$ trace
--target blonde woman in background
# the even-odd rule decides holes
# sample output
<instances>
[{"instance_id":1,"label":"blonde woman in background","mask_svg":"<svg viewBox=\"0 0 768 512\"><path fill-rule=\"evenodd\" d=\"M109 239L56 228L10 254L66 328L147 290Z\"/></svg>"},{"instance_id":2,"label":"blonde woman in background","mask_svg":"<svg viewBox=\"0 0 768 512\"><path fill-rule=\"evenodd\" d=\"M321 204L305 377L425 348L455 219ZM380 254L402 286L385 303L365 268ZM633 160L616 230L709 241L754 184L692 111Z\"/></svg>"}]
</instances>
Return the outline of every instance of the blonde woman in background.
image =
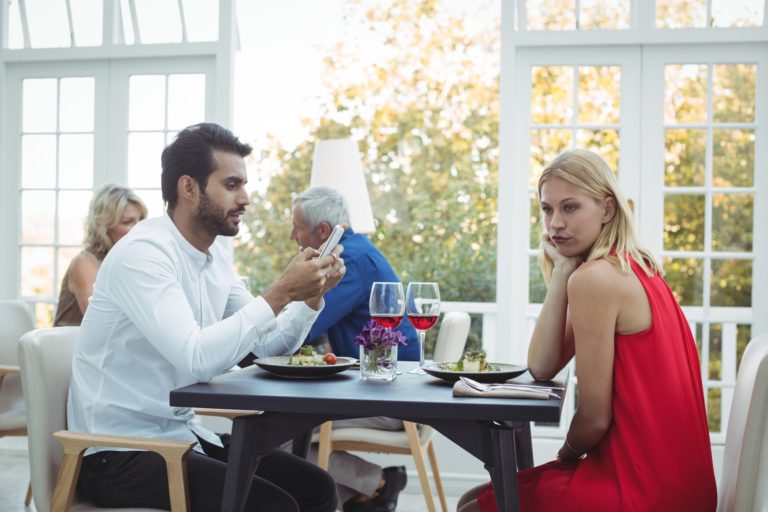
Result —
<instances>
[{"instance_id":1,"label":"blonde woman in background","mask_svg":"<svg viewBox=\"0 0 768 512\"><path fill-rule=\"evenodd\" d=\"M129 188L111 184L107 184L98 190L90 202L89 211L85 224L86 228L83 250L72 261L63 279L58 305L53 326L65 326L80 325L87 307L99 267L111 248L140 221L147 217L147 208L141 199Z\"/></svg>"}]
</instances>

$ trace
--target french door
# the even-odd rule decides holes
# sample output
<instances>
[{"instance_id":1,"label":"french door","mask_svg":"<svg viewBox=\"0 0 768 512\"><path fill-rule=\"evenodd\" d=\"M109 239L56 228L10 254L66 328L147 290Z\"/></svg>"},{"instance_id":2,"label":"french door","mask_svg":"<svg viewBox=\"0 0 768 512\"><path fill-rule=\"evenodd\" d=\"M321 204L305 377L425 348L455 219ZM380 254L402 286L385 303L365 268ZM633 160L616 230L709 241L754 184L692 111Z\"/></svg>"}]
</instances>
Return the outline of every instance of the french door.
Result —
<instances>
[{"instance_id":1,"label":"french door","mask_svg":"<svg viewBox=\"0 0 768 512\"><path fill-rule=\"evenodd\" d=\"M50 325L63 275L73 257L79 252L83 236L83 223L94 188L109 182L125 184L134 188L149 206L151 216L161 213L160 178L160 152L180 128L210 118L215 96L214 63L213 58L190 58L28 63L7 66L5 77L3 133L6 150L2 156L3 178L3 222L2 241L8 261L0 278L2 295L17 296L34 304L38 327Z\"/></svg>"}]
</instances>

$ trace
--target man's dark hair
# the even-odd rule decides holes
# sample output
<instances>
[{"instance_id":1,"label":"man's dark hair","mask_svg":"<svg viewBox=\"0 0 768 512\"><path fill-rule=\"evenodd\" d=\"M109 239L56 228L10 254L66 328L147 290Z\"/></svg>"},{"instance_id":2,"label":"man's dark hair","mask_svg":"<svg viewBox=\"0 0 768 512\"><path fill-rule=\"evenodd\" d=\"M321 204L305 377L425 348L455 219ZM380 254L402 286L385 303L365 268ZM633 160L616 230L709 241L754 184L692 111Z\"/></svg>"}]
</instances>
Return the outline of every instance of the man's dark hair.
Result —
<instances>
[{"instance_id":1,"label":"man's dark hair","mask_svg":"<svg viewBox=\"0 0 768 512\"><path fill-rule=\"evenodd\" d=\"M165 148L161 156L162 168L161 179L162 197L170 209L175 208L178 198L177 184L180 177L184 175L188 175L196 180L204 193L208 178L215 169L213 157L213 150L235 153L243 157L248 156L252 150L251 146L243 143L229 130L213 123L201 123L190 126L179 132L173 142Z\"/></svg>"}]
</instances>

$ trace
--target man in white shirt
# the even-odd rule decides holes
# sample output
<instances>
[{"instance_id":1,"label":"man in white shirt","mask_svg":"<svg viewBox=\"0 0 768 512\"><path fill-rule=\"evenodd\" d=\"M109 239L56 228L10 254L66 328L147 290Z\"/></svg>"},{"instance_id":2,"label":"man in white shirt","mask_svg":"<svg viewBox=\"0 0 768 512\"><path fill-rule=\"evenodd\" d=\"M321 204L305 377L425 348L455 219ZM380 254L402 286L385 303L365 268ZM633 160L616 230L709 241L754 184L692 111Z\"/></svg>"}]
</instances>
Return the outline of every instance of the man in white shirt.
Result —
<instances>
[{"instance_id":1,"label":"man in white shirt","mask_svg":"<svg viewBox=\"0 0 768 512\"><path fill-rule=\"evenodd\" d=\"M75 353L67 411L69 428L75 431L200 441L187 460L191 504L193 512L220 510L229 442L198 425L191 409L169 407L169 391L196 382L204 382L232 367L248 353L263 356L290 354L300 346L323 305L323 294L338 284L346 271L338 247L331 255L318 259L318 251L307 248L292 260L280 278L255 299L232 271L230 254L216 239L217 235L234 236L249 200L245 187L247 176L244 159L252 151L229 131L209 122L185 128L162 153L162 193L168 209L164 216L143 221L115 245L101 265L83 322ZM151 452L103 450L97 448L85 453L79 481L80 491L97 506L170 508L163 458ZM276 449L261 460L249 493L246 510L273 511L332 511L336 504L335 485L328 474L300 458Z\"/></svg>"}]
</instances>

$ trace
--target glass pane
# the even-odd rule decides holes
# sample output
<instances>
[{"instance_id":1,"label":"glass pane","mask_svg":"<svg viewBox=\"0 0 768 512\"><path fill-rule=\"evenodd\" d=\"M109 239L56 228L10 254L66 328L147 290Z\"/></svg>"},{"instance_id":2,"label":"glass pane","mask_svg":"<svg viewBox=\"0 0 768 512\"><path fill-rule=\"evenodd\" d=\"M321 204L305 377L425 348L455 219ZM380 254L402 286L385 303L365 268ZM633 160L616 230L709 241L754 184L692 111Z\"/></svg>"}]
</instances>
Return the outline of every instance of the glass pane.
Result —
<instances>
[{"instance_id":1,"label":"glass pane","mask_svg":"<svg viewBox=\"0 0 768 512\"><path fill-rule=\"evenodd\" d=\"M712 26L717 27L742 27L761 26L764 22L764 0L712 0Z\"/></svg>"},{"instance_id":2,"label":"glass pane","mask_svg":"<svg viewBox=\"0 0 768 512\"><path fill-rule=\"evenodd\" d=\"M528 30L571 30L576 28L575 5L575 0L525 0L526 18L526 26Z\"/></svg>"},{"instance_id":3,"label":"glass pane","mask_svg":"<svg viewBox=\"0 0 768 512\"><path fill-rule=\"evenodd\" d=\"M23 34L18 0L10 0L9 5L9 24L8 26L9 40L8 44L10 49L20 49L24 47Z\"/></svg>"},{"instance_id":4,"label":"glass pane","mask_svg":"<svg viewBox=\"0 0 768 512\"><path fill-rule=\"evenodd\" d=\"M711 294L711 305L727 307L751 307L752 283L752 260L712 260Z\"/></svg>"},{"instance_id":5,"label":"glass pane","mask_svg":"<svg viewBox=\"0 0 768 512\"><path fill-rule=\"evenodd\" d=\"M691 64L683 65L665 65L665 105L665 123L704 123L707 119L707 99L706 95L707 65Z\"/></svg>"},{"instance_id":6,"label":"glass pane","mask_svg":"<svg viewBox=\"0 0 768 512\"><path fill-rule=\"evenodd\" d=\"M722 324L716 323L712 323L710 326L709 349L708 374L708 378L711 380L722 380Z\"/></svg>"},{"instance_id":7,"label":"glass pane","mask_svg":"<svg viewBox=\"0 0 768 512\"><path fill-rule=\"evenodd\" d=\"M737 326L737 372L743 357L743 354L752 336L751 331L752 333L751 325L747 324L741 324Z\"/></svg>"},{"instance_id":8,"label":"glass pane","mask_svg":"<svg viewBox=\"0 0 768 512\"><path fill-rule=\"evenodd\" d=\"M165 75L135 75L130 77L129 84L129 130L161 130L165 128Z\"/></svg>"},{"instance_id":9,"label":"glass pane","mask_svg":"<svg viewBox=\"0 0 768 512\"><path fill-rule=\"evenodd\" d=\"M71 8L75 45L79 47L90 46L100 46L102 43L102 23L103 19L102 8L102 0L69 0Z\"/></svg>"},{"instance_id":10,"label":"glass pane","mask_svg":"<svg viewBox=\"0 0 768 512\"><path fill-rule=\"evenodd\" d=\"M124 44L131 45L135 43L135 37L133 29L132 18L128 0L120 0L120 9L121 15Z\"/></svg>"},{"instance_id":11,"label":"glass pane","mask_svg":"<svg viewBox=\"0 0 768 512\"><path fill-rule=\"evenodd\" d=\"M81 244L84 236L84 220L87 215L90 201L92 196L92 191L62 191L59 195L59 242L63 244Z\"/></svg>"},{"instance_id":12,"label":"glass pane","mask_svg":"<svg viewBox=\"0 0 768 512\"><path fill-rule=\"evenodd\" d=\"M164 147L164 135L161 131L153 133L130 133L128 139L128 184L132 187L154 188L160 186L161 164L161 154Z\"/></svg>"},{"instance_id":13,"label":"glass pane","mask_svg":"<svg viewBox=\"0 0 768 512\"><path fill-rule=\"evenodd\" d=\"M537 256L533 256L529 258L529 303L543 303L546 295L546 285L539 265Z\"/></svg>"},{"instance_id":14,"label":"glass pane","mask_svg":"<svg viewBox=\"0 0 768 512\"><path fill-rule=\"evenodd\" d=\"M532 193L530 196L530 226L529 247L533 249L538 248L541 240L542 228L542 224L540 221L541 216L537 193Z\"/></svg>"},{"instance_id":15,"label":"glass pane","mask_svg":"<svg viewBox=\"0 0 768 512\"><path fill-rule=\"evenodd\" d=\"M755 145L755 130L723 129L714 129L713 134L713 185L720 187L742 186L751 187L754 181Z\"/></svg>"},{"instance_id":16,"label":"glass pane","mask_svg":"<svg viewBox=\"0 0 768 512\"><path fill-rule=\"evenodd\" d=\"M705 195L680 194L666 194L664 201L664 250L697 251L704 250Z\"/></svg>"},{"instance_id":17,"label":"glass pane","mask_svg":"<svg viewBox=\"0 0 768 512\"><path fill-rule=\"evenodd\" d=\"M567 129L551 129L549 130L531 130L530 134L531 140L531 144L530 149L531 153L530 186L537 189L539 177L545 166L561 152L572 147L572 131Z\"/></svg>"},{"instance_id":18,"label":"glass pane","mask_svg":"<svg viewBox=\"0 0 768 512\"><path fill-rule=\"evenodd\" d=\"M53 295L53 287L54 251L52 247L21 247L21 295L25 297L38 296L49 297Z\"/></svg>"},{"instance_id":19,"label":"glass pane","mask_svg":"<svg viewBox=\"0 0 768 512\"><path fill-rule=\"evenodd\" d=\"M578 119L581 124L619 124L620 114L621 66L579 66L579 77L578 105L579 110Z\"/></svg>"},{"instance_id":20,"label":"glass pane","mask_svg":"<svg viewBox=\"0 0 768 512\"><path fill-rule=\"evenodd\" d=\"M166 138L165 136L166 144L167 145L171 144L178 133L179 132L173 131L168 131L170 132L166 132Z\"/></svg>"},{"instance_id":21,"label":"glass pane","mask_svg":"<svg viewBox=\"0 0 768 512\"><path fill-rule=\"evenodd\" d=\"M51 191L22 191L21 196L22 230L22 243L28 243L41 244L54 242L55 210L55 192Z\"/></svg>"},{"instance_id":22,"label":"glass pane","mask_svg":"<svg viewBox=\"0 0 768 512\"><path fill-rule=\"evenodd\" d=\"M754 194L746 194L734 193L732 194L713 194L712 227L712 249L716 251L728 251L751 252L753 247L753 232Z\"/></svg>"},{"instance_id":23,"label":"glass pane","mask_svg":"<svg viewBox=\"0 0 768 512\"><path fill-rule=\"evenodd\" d=\"M24 135L22 138L22 160L21 177L22 187L27 188L54 188L56 185L56 135Z\"/></svg>"},{"instance_id":24,"label":"glass pane","mask_svg":"<svg viewBox=\"0 0 768 512\"><path fill-rule=\"evenodd\" d=\"M218 38L218 23L219 17L218 4L218 0L182 0L182 5L184 12L184 18L186 25L188 39L190 42L203 41L216 41Z\"/></svg>"},{"instance_id":25,"label":"glass pane","mask_svg":"<svg viewBox=\"0 0 768 512\"><path fill-rule=\"evenodd\" d=\"M92 188L94 170L93 157L94 159L93 134L79 134L77 135L61 135L59 146L59 186L63 188Z\"/></svg>"},{"instance_id":26,"label":"glass pane","mask_svg":"<svg viewBox=\"0 0 768 512\"><path fill-rule=\"evenodd\" d=\"M23 80L22 128L24 132L56 132L57 118L57 80L52 78L28 79Z\"/></svg>"},{"instance_id":27,"label":"glass pane","mask_svg":"<svg viewBox=\"0 0 768 512\"><path fill-rule=\"evenodd\" d=\"M63 132L90 132L94 130L94 77L76 77L74 78L62 78L60 84L60 119L59 130Z\"/></svg>"},{"instance_id":28,"label":"glass pane","mask_svg":"<svg viewBox=\"0 0 768 512\"><path fill-rule=\"evenodd\" d=\"M531 118L533 124L571 124L573 116L573 90L574 70L573 66L549 66L545 67L533 66L532 71Z\"/></svg>"},{"instance_id":29,"label":"glass pane","mask_svg":"<svg viewBox=\"0 0 768 512\"><path fill-rule=\"evenodd\" d=\"M45 328L53 326L54 314L54 303L40 302L34 304L35 318L35 324L36 328Z\"/></svg>"},{"instance_id":30,"label":"glass pane","mask_svg":"<svg viewBox=\"0 0 768 512\"><path fill-rule=\"evenodd\" d=\"M185 74L183 75L169 75L168 80L168 128L175 129L182 129L190 125L205 121L205 74Z\"/></svg>"},{"instance_id":31,"label":"glass pane","mask_svg":"<svg viewBox=\"0 0 768 512\"><path fill-rule=\"evenodd\" d=\"M141 44L167 43L182 42L182 36L181 23L177 0L135 0Z\"/></svg>"},{"instance_id":32,"label":"glass pane","mask_svg":"<svg viewBox=\"0 0 768 512\"><path fill-rule=\"evenodd\" d=\"M656 0L656 28L706 27L707 0L689 0L682 2L679 0Z\"/></svg>"},{"instance_id":33,"label":"glass pane","mask_svg":"<svg viewBox=\"0 0 768 512\"><path fill-rule=\"evenodd\" d=\"M58 282L55 283L55 296L58 297L60 293L62 280L70 264L80 251L80 247L63 247L58 250L57 268Z\"/></svg>"},{"instance_id":34,"label":"glass pane","mask_svg":"<svg viewBox=\"0 0 768 512\"><path fill-rule=\"evenodd\" d=\"M597 28L608 29L625 29L629 28L630 3L629 0L580 0L580 11L579 28L584 29L593 29Z\"/></svg>"},{"instance_id":35,"label":"glass pane","mask_svg":"<svg viewBox=\"0 0 768 512\"><path fill-rule=\"evenodd\" d=\"M619 163L619 134L617 130L608 129L604 130L584 130L582 129L577 131L577 147L583 149L587 149L598 153L608 164L614 173L618 175Z\"/></svg>"},{"instance_id":36,"label":"glass pane","mask_svg":"<svg viewBox=\"0 0 768 512\"><path fill-rule=\"evenodd\" d=\"M721 431L721 388L709 388L707 391L707 405L708 428L711 433L717 433Z\"/></svg>"},{"instance_id":37,"label":"glass pane","mask_svg":"<svg viewBox=\"0 0 768 512\"><path fill-rule=\"evenodd\" d=\"M36 48L69 47L71 43L65 0L37 0L25 2L27 16L29 28L31 47Z\"/></svg>"},{"instance_id":38,"label":"glass pane","mask_svg":"<svg viewBox=\"0 0 768 512\"><path fill-rule=\"evenodd\" d=\"M665 273L665 279L681 306L701 306L703 302L703 260L699 259L668 258L664 258L663 265Z\"/></svg>"},{"instance_id":39,"label":"glass pane","mask_svg":"<svg viewBox=\"0 0 768 512\"><path fill-rule=\"evenodd\" d=\"M703 186L705 182L705 165L706 131L691 129L666 129L665 134L665 186L673 187L684 186Z\"/></svg>"},{"instance_id":40,"label":"glass pane","mask_svg":"<svg viewBox=\"0 0 768 512\"><path fill-rule=\"evenodd\" d=\"M715 122L753 122L755 118L756 64L719 64L713 66L713 88L712 92L713 116Z\"/></svg>"},{"instance_id":41,"label":"glass pane","mask_svg":"<svg viewBox=\"0 0 768 512\"><path fill-rule=\"evenodd\" d=\"M150 190L134 190L144 202L148 210L148 218L160 216L163 214L165 207L162 197L161 189L152 189ZM158 176L158 184L159 182L159 174Z\"/></svg>"}]
</instances>

